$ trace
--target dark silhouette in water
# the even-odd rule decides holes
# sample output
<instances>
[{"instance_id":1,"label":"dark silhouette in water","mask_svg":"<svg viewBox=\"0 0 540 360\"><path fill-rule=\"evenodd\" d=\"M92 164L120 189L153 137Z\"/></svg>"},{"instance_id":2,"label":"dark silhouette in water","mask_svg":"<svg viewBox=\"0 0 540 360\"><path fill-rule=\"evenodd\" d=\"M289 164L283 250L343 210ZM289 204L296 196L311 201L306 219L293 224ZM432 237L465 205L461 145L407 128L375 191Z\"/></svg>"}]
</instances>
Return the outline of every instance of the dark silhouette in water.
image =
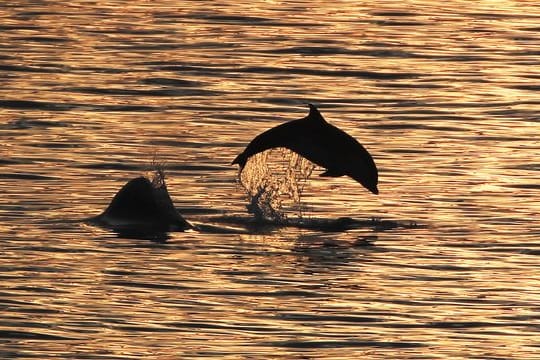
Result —
<instances>
[{"instance_id":1,"label":"dark silhouette in water","mask_svg":"<svg viewBox=\"0 0 540 360\"><path fill-rule=\"evenodd\" d=\"M408 223L377 219L365 220L349 218L327 219L290 219L284 222L277 222L265 219L249 218L238 216L219 216L206 219L215 223L234 225L229 226L206 224L192 224L185 220L174 206L168 193L162 173L158 173L158 177L151 181L144 177L133 178L118 191L105 211L98 216L85 220L90 223L112 229L123 237L143 239L150 239L156 241L166 241L168 237L167 233L174 231L184 231L190 229L204 233L227 234L265 233L269 228L287 226L334 232L357 228L372 227L378 229L391 229L396 227L415 228L420 226L413 222Z\"/></svg>"},{"instance_id":2,"label":"dark silhouette in water","mask_svg":"<svg viewBox=\"0 0 540 360\"><path fill-rule=\"evenodd\" d=\"M128 231L145 233L154 232L183 231L193 227L188 223L175 208L169 195L164 181L152 182L144 177L139 177L131 180L120 189L104 212L90 221L111 228L120 232Z\"/></svg>"},{"instance_id":3,"label":"dark silhouette in water","mask_svg":"<svg viewBox=\"0 0 540 360\"><path fill-rule=\"evenodd\" d=\"M279 125L264 132L254 138L248 145L244 151L235 158L232 164L239 164L241 172L250 157L256 154L272 148L284 147L328 170L319 176L337 177L347 175L357 181L374 194L378 194L378 172L375 164L369 152L356 140L348 134L327 122L314 105L309 104L310 112L306 117Z\"/></svg>"}]
</instances>

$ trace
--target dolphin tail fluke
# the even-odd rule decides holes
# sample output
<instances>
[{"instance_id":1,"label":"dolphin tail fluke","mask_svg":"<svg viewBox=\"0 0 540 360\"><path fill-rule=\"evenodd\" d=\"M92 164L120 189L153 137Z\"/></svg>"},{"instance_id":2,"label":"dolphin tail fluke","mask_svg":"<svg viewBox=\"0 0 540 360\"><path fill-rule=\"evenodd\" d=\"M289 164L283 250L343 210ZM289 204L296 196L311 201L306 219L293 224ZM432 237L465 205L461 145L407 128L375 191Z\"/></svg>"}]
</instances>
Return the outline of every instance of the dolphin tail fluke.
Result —
<instances>
[{"instance_id":1,"label":"dolphin tail fluke","mask_svg":"<svg viewBox=\"0 0 540 360\"><path fill-rule=\"evenodd\" d=\"M239 164L241 170L243 169L247 161L247 157L244 152L240 154L231 162L232 165L236 164Z\"/></svg>"}]
</instances>

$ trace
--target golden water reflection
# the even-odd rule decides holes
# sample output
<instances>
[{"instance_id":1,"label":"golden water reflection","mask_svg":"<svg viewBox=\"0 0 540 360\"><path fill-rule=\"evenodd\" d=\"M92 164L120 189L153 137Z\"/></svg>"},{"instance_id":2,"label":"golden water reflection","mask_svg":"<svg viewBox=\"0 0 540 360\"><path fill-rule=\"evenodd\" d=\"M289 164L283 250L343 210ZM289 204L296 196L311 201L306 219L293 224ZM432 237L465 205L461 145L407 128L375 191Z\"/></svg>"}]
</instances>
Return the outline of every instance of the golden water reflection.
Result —
<instances>
[{"instance_id":1,"label":"golden water reflection","mask_svg":"<svg viewBox=\"0 0 540 360\"><path fill-rule=\"evenodd\" d=\"M197 358L273 357L278 358L533 358L538 347L539 241L540 230L538 113L538 40L540 9L534 1L403 1L369 2L344 1L186 2L162 1L39 3L3 2L0 6L0 27L3 34L0 57L0 188L1 278L0 301L5 318L0 328L1 358ZM155 157L166 165L169 192L187 219L207 224L222 214L246 219L246 199L231 161L256 134L276 124L305 116L308 101L318 105L327 120L359 139L373 155L380 170L380 196L370 194L349 178L321 179L316 168L302 195L307 217L326 220L347 217L418 222L421 226L386 229L365 227L336 232L277 227L249 228L246 234L172 233L166 243L119 237L110 231L83 224L77 220L100 213L124 182L149 170Z\"/></svg>"}]
</instances>

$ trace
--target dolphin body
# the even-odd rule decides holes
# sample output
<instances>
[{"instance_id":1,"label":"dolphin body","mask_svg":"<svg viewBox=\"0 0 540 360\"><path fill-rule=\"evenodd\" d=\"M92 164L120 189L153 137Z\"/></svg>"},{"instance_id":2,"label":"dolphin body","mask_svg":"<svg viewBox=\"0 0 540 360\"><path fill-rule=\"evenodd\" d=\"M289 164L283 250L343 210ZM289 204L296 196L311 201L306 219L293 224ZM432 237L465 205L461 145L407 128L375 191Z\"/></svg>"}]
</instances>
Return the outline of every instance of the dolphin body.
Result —
<instances>
[{"instance_id":1,"label":"dolphin body","mask_svg":"<svg viewBox=\"0 0 540 360\"><path fill-rule=\"evenodd\" d=\"M372 157L366 149L354 138L326 121L314 105L309 104L309 113L306 117L276 126L256 136L241 153L234 160L231 164L239 164L241 172L247 161L251 156L269 149L281 147L289 149L312 162L326 169L320 176L335 177L346 175L357 181L372 193L378 194L378 170Z\"/></svg>"},{"instance_id":2,"label":"dolphin body","mask_svg":"<svg viewBox=\"0 0 540 360\"><path fill-rule=\"evenodd\" d=\"M108 227L123 233L147 233L177 231L184 231L192 228L192 225L184 219L174 206L171 199L164 181L160 184L156 185L144 177L139 177L129 181L116 194L109 205L104 212L96 217L87 220L91 223Z\"/></svg>"}]
</instances>

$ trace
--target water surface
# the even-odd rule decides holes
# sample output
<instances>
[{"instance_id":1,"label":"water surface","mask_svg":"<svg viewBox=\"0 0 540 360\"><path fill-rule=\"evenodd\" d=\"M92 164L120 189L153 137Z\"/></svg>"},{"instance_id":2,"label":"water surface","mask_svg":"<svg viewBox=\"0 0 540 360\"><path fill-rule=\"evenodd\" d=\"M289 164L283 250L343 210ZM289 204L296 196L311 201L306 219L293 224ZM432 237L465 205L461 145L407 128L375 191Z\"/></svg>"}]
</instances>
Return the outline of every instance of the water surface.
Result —
<instances>
[{"instance_id":1,"label":"water surface","mask_svg":"<svg viewBox=\"0 0 540 360\"><path fill-rule=\"evenodd\" d=\"M540 7L536 1L332 1L274 1L239 4L235 1L119 1L23 2L7 0L0 5L0 177L1 305L0 350L1 358L77 358L102 359L178 358L473 359L535 358L540 350L540 220L539 99ZM302 194L308 217L329 220L345 217L413 222L423 226L390 228L367 226L339 232L276 226L251 228L245 233L217 234L202 232L171 233L166 243L126 237L76 221L102 212L116 191L128 180L151 169L152 160L166 165L169 192L187 219L207 224L217 216L247 216L245 195L237 180L237 168L228 164L256 134L274 125L305 116L308 102L317 104L327 120L357 138L372 154L380 170L380 195L375 197L349 178L319 178L317 168Z\"/></svg>"}]
</instances>

